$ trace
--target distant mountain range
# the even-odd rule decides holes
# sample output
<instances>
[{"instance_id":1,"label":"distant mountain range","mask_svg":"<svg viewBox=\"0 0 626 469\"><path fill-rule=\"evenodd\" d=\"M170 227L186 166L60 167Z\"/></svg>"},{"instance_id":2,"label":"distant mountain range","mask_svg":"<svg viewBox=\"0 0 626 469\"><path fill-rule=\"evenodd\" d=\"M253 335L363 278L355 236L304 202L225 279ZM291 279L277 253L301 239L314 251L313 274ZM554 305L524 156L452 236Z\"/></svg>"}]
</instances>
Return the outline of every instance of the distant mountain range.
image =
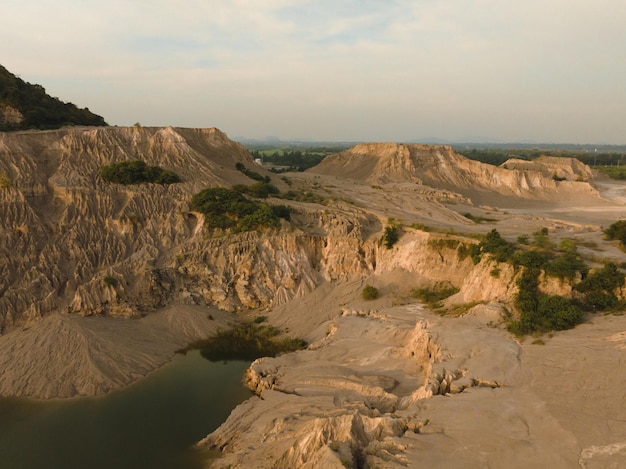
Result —
<instances>
[{"instance_id":1,"label":"distant mountain range","mask_svg":"<svg viewBox=\"0 0 626 469\"><path fill-rule=\"evenodd\" d=\"M55 129L66 125L89 126L103 126L107 125L104 118L91 112L88 108L81 109L71 103L66 103L54 97L49 96L41 85L27 83L11 73L4 67L0 65L0 131L36 129Z\"/></svg>"}]
</instances>

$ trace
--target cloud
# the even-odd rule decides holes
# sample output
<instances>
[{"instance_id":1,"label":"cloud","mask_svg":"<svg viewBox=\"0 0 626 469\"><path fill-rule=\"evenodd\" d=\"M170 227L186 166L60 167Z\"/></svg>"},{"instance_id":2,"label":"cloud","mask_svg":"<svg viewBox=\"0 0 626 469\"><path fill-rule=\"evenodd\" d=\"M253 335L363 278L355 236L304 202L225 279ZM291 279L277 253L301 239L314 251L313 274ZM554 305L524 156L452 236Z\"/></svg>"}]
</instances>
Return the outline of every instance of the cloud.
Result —
<instances>
[{"instance_id":1,"label":"cloud","mask_svg":"<svg viewBox=\"0 0 626 469\"><path fill-rule=\"evenodd\" d=\"M199 126L228 124L236 133L257 136L272 134L325 138L345 132L362 138L374 134L392 139L428 135L448 136L478 134L504 139L549 138L551 121L560 120L560 138L625 139L618 123L626 121L626 105L620 100L626 68L626 4L621 0L528 0L524 2L504 2L497 0L397 0L384 2L369 0L246 0L108 1L31 0L27 3L5 0L0 24L3 64L30 81L39 82L59 96L99 111L112 123L145 123ZM584 127L585 114L598 117L606 124L589 135Z\"/></svg>"}]
</instances>

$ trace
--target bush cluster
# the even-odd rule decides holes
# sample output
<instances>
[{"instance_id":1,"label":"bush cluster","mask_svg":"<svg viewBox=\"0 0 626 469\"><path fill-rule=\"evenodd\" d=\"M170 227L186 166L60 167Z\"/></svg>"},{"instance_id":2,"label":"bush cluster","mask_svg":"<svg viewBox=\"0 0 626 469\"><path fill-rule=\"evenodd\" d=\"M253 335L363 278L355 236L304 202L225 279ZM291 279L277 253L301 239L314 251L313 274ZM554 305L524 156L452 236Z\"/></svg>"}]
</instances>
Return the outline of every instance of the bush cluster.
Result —
<instances>
[{"instance_id":1,"label":"bush cluster","mask_svg":"<svg viewBox=\"0 0 626 469\"><path fill-rule=\"evenodd\" d=\"M140 160L132 160L112 164L101 167L99 173L100 177L109 182L127 185L132 184L148 183L167 184L171 184L181 182L180 176L170 170L166 170L158 166L150 166Z\"/></svg>"},{"instance_id":2,"label":"bush cluster","mask_svg":"<svg viewBox=\"0 0 626 469\"><path fill-rule=\"evenodd\" d=\"M614 223L605 230L604 231L605 236L609 240L619 240L622 246L626 246L626 220L621 220Z\"/></svg>"},{"instance_id":3,"label":"bush cluster","mask_svg":"<svg viewBox=\"0 0 626 469\"><path fill-rule=\"evenodd\" d=\"M541 270L535 267L527 267L517 282L519 290L514 303L520 312L520 319L509 323L509 330L517 335L521 335L536 332L545 332L555 330L562 330L572 328L581 322L583 318L583 310L571 300L560 296L543 294L538 289L538 280Z\"/></svg>"},{"instance_id":4,"label":"bush cluster","mask_svg":"<svg viewBox=\"0 0 626 469\"><path fill-rule=\"evenodd\" d=\"M615 292L623 286L625 281L625 275L620 271L614 263L607 263L603 268L594 272L586 277L579 283L575 287L576 290L584 294L584 300L586 305L593 310L604 310L614 308L619 304L619 300Z\"/></svg>"},{"instance_id":5,"label":"bush cluster","mask_svg":"<svg viewBox=\"0 0 626 469\"><path fill-rule=\"evenodd\" d=\"M199 349L202 356L211 361L238 360L247 360L251 361L264 356L275 356L279 354L306 348L308 344L304 340L297 338L279 338L281 331L273 326L256 322L250 323L241 323L228 330L218 330L214 337L193 343L180 352L184 353L190 350Z\"/></svg>"},{"instance_id":6,"label":"bush cluster","mask_svg":"<svg viewBox=\"0 0 626 469\"><path fill-rule=\"evenodd\" d=\"M386 227L385 228L383 236L383 242L386 248L390 249L396 244L399 239L399 228L395 225L391 224Z\"/></svg>"},{"instance_id":7,"label":"bush cluster","mask_svg":"<svg viewBox=\"0 0 626 469\"><path fill-rule=\"evenodd\" d=\"M427 305L432 309L437 309L442 307L441 301L459 292L458 288L446 282L437 284L430 288L416 288L411 291L411 296L418 299Z\"/></svg>"},{"instance_id":8,"label":"bush cluster","mask_svg":"<svg viewBox=\"0 0 626 469\"><path fill-rule=\"evenodd\" d=\"M232 189L238 192L257 198L267 198L271 195L276 195L280 193L279 189L274 185L270 183L266 182L258 182L251 185L244 185L240 184L232 186Z\"/></svg>"},{"instance_id":9,"label":"bush cluster","mask_svg":"<svg viewBox=\"0 0 626 469\"><path fill-rule=\"evenodd\" d=\"M279 227L279 218L290 219L290 209L285 206L272 206L246 198L239 190L218 187L205 189L193 196L191 200L191 209L205 214L205 222L210 228L231 229L235 232L241 232L255 230L265 227Z\"/></svg>"},{"instance_id":10,"label":"bush cluster","mask_svg":"<svg viewBox=\"0 0 626 469\"><path fill-rule=\"evenodd\" d=\"M260 182L271 183L271 178L267 176L263 176L257 172L247 169L243 163L239 162L235 165L237 170L241 172L250 178L256 180Z\"/></svg>"},{"instance_id":11,"label":"bush cluster","mask_svg":"<svg viewBox=\"0 0 626 469\"><path fill-rule=\"evenodd\" d=\"M550 240L547 227L533 233L533 243L529 245L529 236L519 237L517 246L503 239L495 229L486 234L479 244L459 247L458 252L459 258L471 256L474 263L479 263L483 254L489 254L496 262L509 262L517 269L524 269L517 282L518 288L515 304L520 313L520 320L510 322L509 328L513 333L522 334L572 328L582 321L584 310L595 311L615 308L621 304L616 292L624 285L625 276L614 263L610 263L590 275L589 268L578 253L575 243L570 240L562 240L557 251L555 244ZM573 300L563 297L544 294L539 291L539 277L543 271L548 276L571 280L578 278L583 279L573 288L582 294L580 300ZM626 221L616 223L604 232L609 239L626 239Z\"/></svg>"},{"instance_id":12,"label":"bush cluster","mask_svg":"<svg viewBox=\"0 0 626 469\"><path fill-rule=\"evenodd\" d=\"M366 285L363 289L361 295L363 299L369 301L378 298L379 294L379 293L378 289L370 285Z\"/></svg>"}]
</instances>

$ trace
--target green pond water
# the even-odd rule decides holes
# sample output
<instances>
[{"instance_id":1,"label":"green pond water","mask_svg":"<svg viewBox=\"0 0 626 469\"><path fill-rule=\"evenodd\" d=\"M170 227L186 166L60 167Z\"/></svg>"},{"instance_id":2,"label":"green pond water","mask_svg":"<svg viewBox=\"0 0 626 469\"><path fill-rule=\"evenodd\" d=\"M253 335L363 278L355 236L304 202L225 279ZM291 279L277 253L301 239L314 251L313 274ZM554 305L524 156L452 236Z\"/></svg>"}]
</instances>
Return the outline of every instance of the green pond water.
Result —
<instances>
[{"instance_id":1,"label":"green pond water","mask_svg":"<svg viewBox=\"0 0 626 469\"><path fill-rule=\"evenodd\" d=\"M7 469L133 468L162 468L193 469L201 467L202 455L190 446L219 426L227 417L232 409L251 395L242 383L243 373L250 363L241 361L211 362L201 357L197 350L176 357L172 363L127 388L101 397L43 401L24 399L0 399L0 468Z\"/></svg>"}]
</instances>

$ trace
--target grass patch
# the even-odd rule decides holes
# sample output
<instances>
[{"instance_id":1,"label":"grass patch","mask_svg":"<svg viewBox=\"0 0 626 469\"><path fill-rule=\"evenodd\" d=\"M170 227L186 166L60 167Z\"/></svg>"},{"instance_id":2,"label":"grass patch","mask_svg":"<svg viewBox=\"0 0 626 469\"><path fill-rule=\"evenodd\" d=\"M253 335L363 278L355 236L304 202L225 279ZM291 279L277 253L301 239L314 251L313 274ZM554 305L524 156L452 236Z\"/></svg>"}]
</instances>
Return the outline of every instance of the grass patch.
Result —
<instances>
[{"instance_id":1,"label":"grass patch","mask_svg":"<svg viewBox=\"0 0 626 469\"><path fill-rule=\"evenodd\" d=\"M439 250L447 248L448 249L457 249L461 242L459 240L450 238L438 238L434 239L432 238L427 241L429 246Z\"/></svg>"},{"instance_id":2,"label":"grass patch","mask_svg":"<svg viewBox=\"0 0 626 469\"><path fill-rule=\"evenodd\" d=\"M443 315L447 316L458 317L462 316L468 312L472 308L480 304L486 304L482 301L474 301L468 303L453 305L447 308L445 311L441 310L437 311L437 313Z\"/></svg>"},{"instance_id":3,"label":"grass patch","mask_svg":"<svg viewBox=\"0 0 626 469\"><path fill-rule=\"evenodd\" d=\"M327 199L321 196L310 191L296 190L290 190L288 191L277 196L277 197L289 200L292 200L300 202L324 204L327 200Z\"/></svg>"}]
</instances>

